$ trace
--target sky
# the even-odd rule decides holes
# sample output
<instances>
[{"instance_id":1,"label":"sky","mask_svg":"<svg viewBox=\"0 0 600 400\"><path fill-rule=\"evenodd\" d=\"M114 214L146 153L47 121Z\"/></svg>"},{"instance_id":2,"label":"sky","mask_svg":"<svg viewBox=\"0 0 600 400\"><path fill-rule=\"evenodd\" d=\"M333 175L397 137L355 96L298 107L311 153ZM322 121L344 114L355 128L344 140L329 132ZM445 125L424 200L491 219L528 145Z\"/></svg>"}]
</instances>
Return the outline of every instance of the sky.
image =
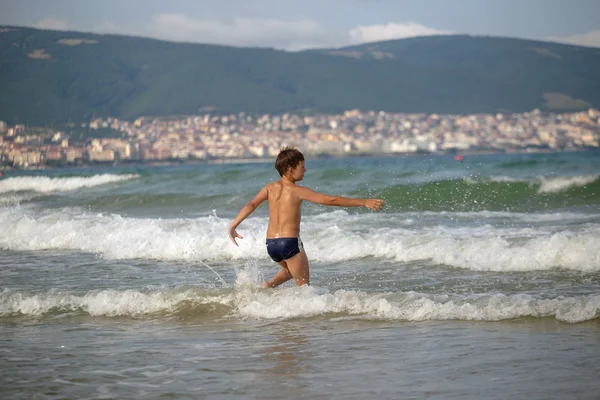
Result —
<instances>
[{"instance_id":1,"label":"sky","mask_svg":"<svg viewBox=\"0 0 600 400\"><path fill-rule=\"evenodd\" d=\"M268 47L290 51L318 48L332 48L376 41L437 34L463 34L544 40L594 47L600 47L600 0L299 0L43 0L0 0L0 25L25 26L48 29L131 35L175 41L218 44L249 47Z\"/></svg>"}]
</instances>

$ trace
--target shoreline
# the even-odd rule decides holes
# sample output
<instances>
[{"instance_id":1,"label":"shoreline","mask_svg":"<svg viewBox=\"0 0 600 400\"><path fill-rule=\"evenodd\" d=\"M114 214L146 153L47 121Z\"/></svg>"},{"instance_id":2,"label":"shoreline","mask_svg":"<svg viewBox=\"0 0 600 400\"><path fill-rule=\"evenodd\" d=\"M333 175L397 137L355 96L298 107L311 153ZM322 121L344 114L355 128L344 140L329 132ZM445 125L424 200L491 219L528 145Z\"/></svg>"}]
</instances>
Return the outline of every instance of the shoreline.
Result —
<instances>
[{"instance_id":1,"label":"shoreline","mask_svg":"<svg viewBox=\"0 0 600 400\"><path fill-rule=\"evenodd\" d=\"M127 160L119 162L99 162L75 164L47 165L41 165L23 168L16 168L5 165L0 165L0 171L23 171L50 170L68 168L81 168L131 166L163 166L186 165L221 164L257 164L275 162L275 157L256 158L236 158L204 159L156 160ZM459 155L464 156L510 154L546 154L577 153L600 152L600 149L591 149L558 150L542 149L509 150L505 151L483 150L473 150L461 152L428 152L406 153L367 153L333 154L307 155L306 158L310 160L327 159L365 158L376 157L386 158L401 157L436 156L455 156Z\"/></svg>"}]
</instances>

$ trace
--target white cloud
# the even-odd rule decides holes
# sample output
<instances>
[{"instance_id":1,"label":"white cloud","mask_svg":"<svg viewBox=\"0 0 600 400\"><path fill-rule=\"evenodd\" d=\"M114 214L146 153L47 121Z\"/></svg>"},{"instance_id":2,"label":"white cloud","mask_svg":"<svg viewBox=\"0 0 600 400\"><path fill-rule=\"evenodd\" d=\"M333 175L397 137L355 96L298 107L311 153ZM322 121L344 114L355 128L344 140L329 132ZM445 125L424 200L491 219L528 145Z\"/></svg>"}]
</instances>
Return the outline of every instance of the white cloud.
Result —
<instances>
[{"instance_id":1,"label":"white cloud","mask_svg":"<svg viewBox=\"0 0 600 400\"><path fill-rule=\"evenodd\" d=\"M105 20L93 26L92 31L94 32L107 33L111 34L116 33L123 33L123 31L111 21Z\"/></svg>"},{"instance_id":2,"label":"white cloud","mask_svg":"<svg viewBox=\"0 0 600 400\"><path fill-rule=\"evenodd\" d=\"M600 47L600 30L596 30L587 33L568 36L562 37L557 37L555 36L547 38L547 40L555 42L593 47Z\"/></svg>"},{"instance_id":3,"label":"white cloud","mask_svg":"<svg viewBox=\"0 0 600 400\"><path fill-rule=\"evenodd\" d=\"M413 22L358 26L345 33L329 31L318 22L310 19L285 20L237 17L227 22L197 19L180 14L157 14L154 19L148 31L151 36L174 41L183 41L240 46L250 46L271 47L293 51L312 48L341 47L354 44L429 35L450 34L453 32L434 29Z\"/></svg>"},{"instance_id":4,"label":"white cloud","mask_svg":"<svg viewBox=\"0 0 600 400\"><path fill-rule=\"evenodd\" d=\"M250 46L271 47L289 50L297 50L322 46L333 43L329 33L316 21L309 19L286 20L255 18L236 17L226 22L193 18L180 14L157 14L148 29L148 35L168 40L241 46Z\"/></svg>"},{"instance_id":5,"label":"white cloud","mask_svg":"<svg viewBox=\"0 0 600 400\"><path fill-rule=\"evenodd\" d=\"M450 34L450 32L430 28L413 22L358 26L348 31L336 31L328 30L316 20L305 18L285 20L281 19L237 17L224 21L195 18L178 13L157 14L149 21L140 25L123 27L106 20L91 27L89 31L103 33L142 36L179 42L204 43L248 47L269 47L291 51L318 48L337 48L355 44L427 35ZM48 17L39 21L36 26L43 29L68 30L66 21Z\"/></svg>"},{"instance_id":6,"label":"white cloud","mask_svg":"<svg viewBox=\"0 0 600 400\"><path fill-rule=\"evenodd\" d=\"M406 38L412 37L432 35L452 34L452 32L434 29L414 22L408 22L406 23L393 23L359 26L349 31L350 41L354 44Z\"/></svg>"},{"instance_id":7,"label":"white cloud","mask_svg":"<svg viewBox=\"0 0 600 400\"><path fill-rule=\"evenodd\" d=\"M62 20L50 17L47 17L42 19L35 24L35 27L40 29L59 30L68 30L68 23L64 20Z\"/></svg>"}]
</instances>

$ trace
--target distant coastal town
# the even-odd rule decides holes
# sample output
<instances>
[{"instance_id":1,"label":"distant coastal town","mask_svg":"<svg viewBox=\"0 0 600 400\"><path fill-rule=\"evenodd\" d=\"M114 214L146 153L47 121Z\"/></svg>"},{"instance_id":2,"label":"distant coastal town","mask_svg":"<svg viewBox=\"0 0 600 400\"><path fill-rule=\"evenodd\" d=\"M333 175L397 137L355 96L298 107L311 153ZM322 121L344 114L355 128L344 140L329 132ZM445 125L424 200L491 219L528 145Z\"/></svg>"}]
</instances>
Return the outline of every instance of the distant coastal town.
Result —
<instances>
[{"instance_id":1,"label":"distant coastal town","mask_svg":"<svg viewBox=\"0 0 600 400\"><path fill-rule=\"evenodd\" d=\"M189 161L223 162L239 160L259 160L275 157L284 145L298 146L308 156L341 156L350 155L497 152L556 151L578 151L600 148L600 111L593 109L585 111L568 113L549 113L538 110L520 114L511 113L460 115L389 113L384 112L351 110L335 115L303 115L288 113L277 115L252 115L245 113L218 115L207 113L200 115L174 117L142 117L132 121L125 121L115 118L96 118L75 127L89 135L75 137L64 130L34 127L19 124L11 126L0 120L0 168L37 168L47 166L85 165L107 163ZM110 137L102 137L104 131L111 132Z\"/></svg>"}]
</instances>

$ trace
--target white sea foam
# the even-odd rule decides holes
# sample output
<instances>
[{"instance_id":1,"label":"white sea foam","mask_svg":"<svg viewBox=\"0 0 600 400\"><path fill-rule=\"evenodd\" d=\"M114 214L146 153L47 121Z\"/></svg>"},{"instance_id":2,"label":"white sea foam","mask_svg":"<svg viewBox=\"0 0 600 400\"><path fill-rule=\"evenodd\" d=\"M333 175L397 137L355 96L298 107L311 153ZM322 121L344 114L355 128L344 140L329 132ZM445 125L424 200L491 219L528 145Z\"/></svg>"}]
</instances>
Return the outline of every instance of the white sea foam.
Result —
<instances>
[{"instance_id":1,"label":"white sea foam","mask_svg":"<svg viewBox=\"0 0 600 400\"><path fill-rule=\"evenodd\" d=\"M523 179L505 176L496 176L491 178L491 181L496 182L534 182L531 180ZM480 181L473 180L469 182L472 183L477 183Z\"/></svg>"},{"instance_id":2,"label":"white sea foam","mask_svg":"<svg viewBox=\"0 0 600 400\"><path fill-rule=\"evenodd\" d=\"M339 313L369 319L404 320L409 321L452 320L496 321L526 317L546 317L553 316L559 321L575 323L597 318L600 311L600 295L577 298L543 299L524 294L507 296L502 294L491 294L463 297L457 296L427 295L413 292L389 294L375 294L356 291L339 290L333 293L318 294L314 288L302 287L275 291L267 291L257 292L252 296L241 297L236 304L236 312L242 316L265 319L308 317L329 313Z\"/></svg>"},{"instance_id":3,"label":"white sea foam","mask_svg":"<svg viewBox=\"0 0 600 400\"><path fill-rule=\"evenodd\" d=\"M485 294L466 296L429 295L415 292L391 293L370 293L342 290L330 293L311 287L292 287L274 290L262 290L246 286L221 294L208 294L192 289L185 290L165 289L150 292L106 290L75 294L69 294L53 291L35 294L6 290L0 293L0 317L22 315L39 316L49 313L63 313L82 312L94 316L129 316L136 317L158 313L170 314L176 312L182 307L186 307L186 314L193 313L194 307L213 304L229 307L229 315L236 318L267 319L307 318L335 313L335 318L346 317L350 318L410 321L445 320L493 321L507 320L524 317L553 317L562 322L576 323L598 318L600 314L600 295L546 299L524 294L515 295ZM212 308L203 307L202 313L210 313Z\"/></svg>"},{"instance_id":4,"label":"white sea foam","mask_svg":"<svg viewBox=\"0 0 600 400\"><path fill-rule=\"evenodd\" d=\"M139 258L169 260L204 260L228 258L256 258L259 254L259 236L253 235L243 241L240 248L234 246L227 236L227 220L212 216L195 219L146 219L126 218L112 214L107 215L82 212L71 209L65 209L40 215L30 215L20 209L6 208L0 210L0 248L19 250L71 249L98 254L109 259L128 259ZM260 254L265 255L262 247Z\"/></svg>"},{"instance_id":5,"label":"white sea foam","mask_svg":"<svg viewBox=\"0 0 600 400\"><path fill-rule=\"evenodd\" d=\"M435 263L480 271L519 271L548 270L556 268L590 272L600 271L600 225L595 224L573 231L553 227L537 228L501 228L488 225L473 227L432 226L414 229L401 224L390 224L391 218L404 219L402 215L384 215L388 228L382 222L374 223L372 217L356 215L340 219L338 215L307 217L303 223L303 240L311 262L332 263L367 257L375 257L404 262L431 260ZM31 251L51 249L60 250L75 250L97 254L108 259L150 259L192 261L197 260L265 260L264 231L267 222L265 218L249 218L238 230L245 238L239 241L240 247L233 246L226 234L229 221L214 215L192 219L143 219L91 213L70 209L49 212L41 215L31 215L19 208L0 208L0 248Z\"/></svg>"},{"instance_id":6,"label":"white sea foam","mask_svg":"<svg viewBox=\"0 0 600 400\"><path fill-rule=\"evenodd\" d=\"M542 178L540 186L538 190L539 193L553 193L558 192L569 189L573 187L579 187L587 185L597 180L600 176L600 175L591 175L587 176L564 177L548 178Z\"/></svg>"},{"instance_id":7,"label":"white sea foam","mask_svg":"<svg viewBox=\"0 0 600 400\"><path fill-rule=\"evenodd\" d=\"M197 304L204 302L218 302L220 298L214 298L207 296L203 299L198 299L198 293L194 290L177 291L173 290L161 290L149 292L143 292L135 290L126 290L122 291L112 290L91 291L83 294L66 294L56 291L32 294L5 289L0 295L0 316L23 315L42 315L52 312L64 313L82 311L94 316L138 316L161 312L174 312L181 302L194 300Z\"/></svg>"},{"instance_id":8,"label":"white sea foam","mask_svg":"<svg viewBox=\"0 0 600 400\"><path fill-rule=\"evenodd\" d=\"M557 233L531 238L523 238L517 241L498 236L478 237L461 237L449 235L416 235L412 237L407 236L395 241L381 237L379 243L381 254L398 261L409 262L428 258L437 263L479 271L523 271L548 270L556 268L591 272L600 271L600 233L597 229L593 232L583 233Z\"/></svg>"},{"instance_id":9,"label":"white sea foam","mask_svg":"<svg viewBox=\"0 0 600 400\"><path fill-rule=\"evenodd\" d=\"M575 187L581 187L592 183L599 179L600 175L577 176L565 177L567 176L557 177L544 177L533 179L516 178L504 176L491 177L491 181L498 182L521 182L539 185L538 189L538 193L556 193ZM467 183L477 183L478 181L468 179Z\"/></svg>"},{"instance_id":10,"label":"white sea foam","mask_svg":"<svg viewBox=\"0 0 600 400\"><path fill-rule=\"evenodd\" d=\"M0 181L0 193L16 192L23 191L30 191L42 193L59 192L71 191L83 188L91 187L133 179L139 177L139 175L133 174L120 175L108 174L99 174L101 175L73 177L59 177L55 178L45 177L13 177L6 179Z\"/></svg>"},{"instance_id":11,"label":"white sea foam","mask_svg":"<svg viewBox=\"0 0 600 400\"><path fill-rule=\"evenodd\" d=\"M0 206L17 206L24 202L34 199L37 196L34 194L27 194L7 193L9 194L0 195Z\"/></svg>"}]
</instances>

